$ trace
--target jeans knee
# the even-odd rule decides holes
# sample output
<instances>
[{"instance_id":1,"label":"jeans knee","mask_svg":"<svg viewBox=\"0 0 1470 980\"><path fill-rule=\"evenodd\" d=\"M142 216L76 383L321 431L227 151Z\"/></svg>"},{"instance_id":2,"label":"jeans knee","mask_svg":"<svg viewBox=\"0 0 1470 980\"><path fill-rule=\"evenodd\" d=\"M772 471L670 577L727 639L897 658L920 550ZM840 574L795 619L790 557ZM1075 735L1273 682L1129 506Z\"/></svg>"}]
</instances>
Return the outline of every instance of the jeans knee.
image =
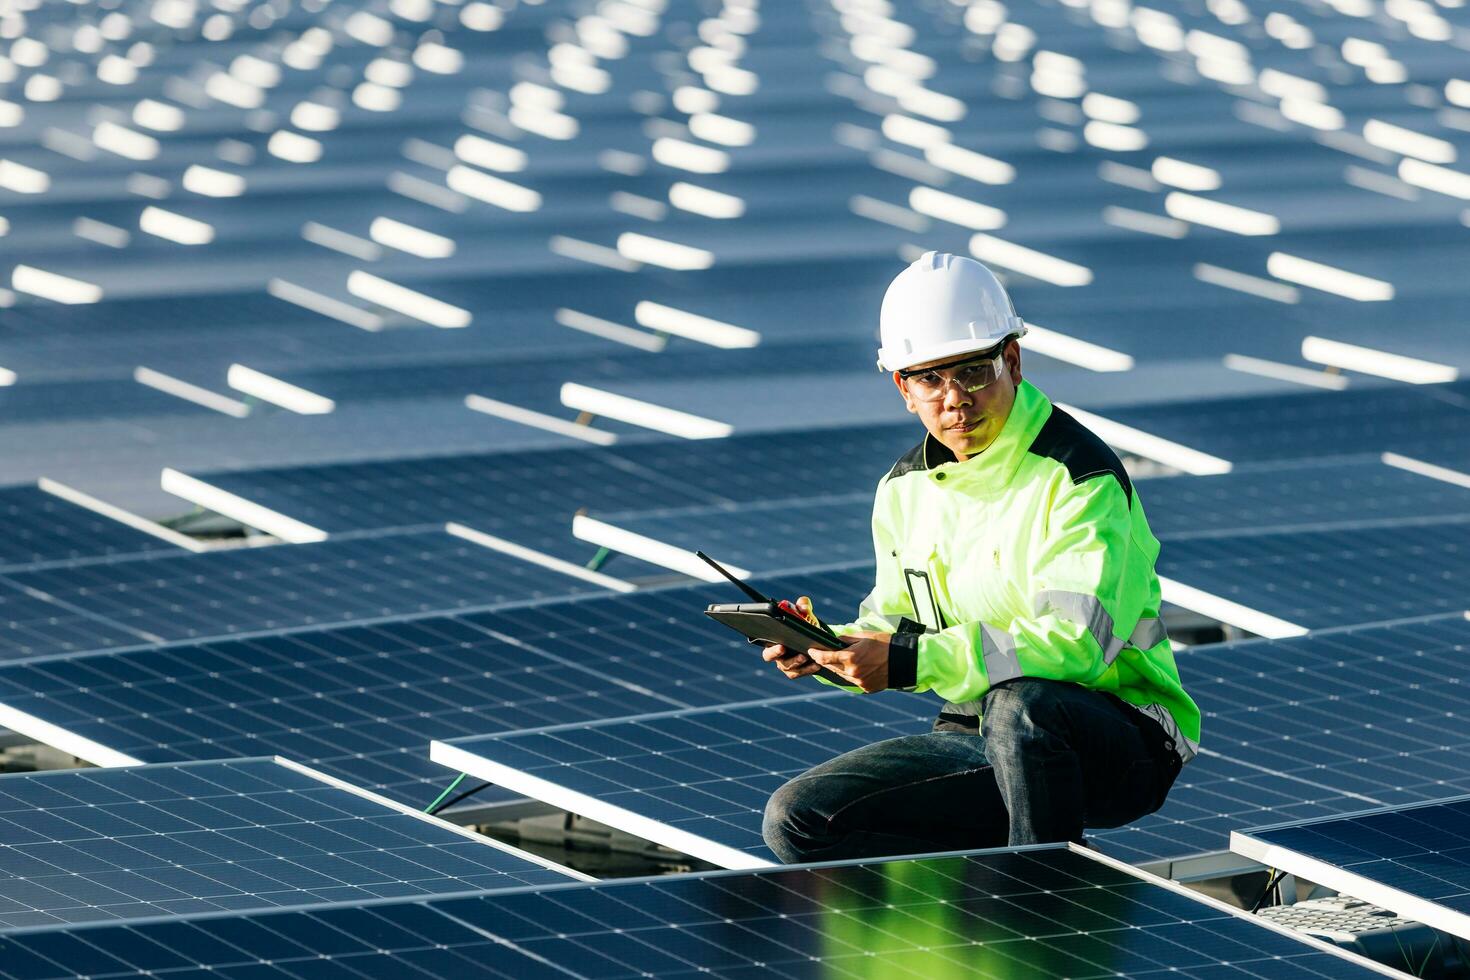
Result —
<instances>
[{"instance_id":1,"label":"jeans knee","mask_svg":"<svg viewBox=\"0 0 1470 980\"><path fill-rule=\"evenodd\" d=\"M982 726L988 753L994 750L1003 752L1013 747L1022 747L1058 735L1065 722L1055 682L1038 679L1022 678L1004 684L988 692L984 699Z\"/></svg>"},{"instance_id":2,"label":"jeans knee","mask_svg":"<svg viewBox=\"0 0 1470 980\"><path fill-rule=\"evenodd\" d=\"M762 835L767 845L783 863L799 863L804 859L806 851L813 843L812 827L822 822L816 818L808 801L804 798L802 782L799 778L788 781L772 794L765 808L762 826Z\"/></svg>"}]
</instances>

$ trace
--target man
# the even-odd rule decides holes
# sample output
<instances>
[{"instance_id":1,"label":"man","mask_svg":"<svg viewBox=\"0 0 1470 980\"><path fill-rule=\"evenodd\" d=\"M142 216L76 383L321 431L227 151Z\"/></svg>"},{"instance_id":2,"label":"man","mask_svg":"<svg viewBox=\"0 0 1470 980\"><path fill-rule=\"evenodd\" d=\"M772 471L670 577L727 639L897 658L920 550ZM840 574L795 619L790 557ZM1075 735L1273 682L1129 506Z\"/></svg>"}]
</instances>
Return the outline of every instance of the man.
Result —
<instances>
[{"instance_id":1,"label":"man","mask_svg":"<svg viewBox=\"0 0 1470 980\"><path fill-rule=\"evenodd\" d=\"M882 304L879 368L889 371L910 412L920 416L928 435L879 482L872 514L877 580L853 624L834 627L851 645L808 655L768 645L764 656L793 678L828 667L866 694L891 689L935 692L948 700L932 732L882 741L840 756L790 781L772 796L765 814L764 838L783 862L812 861L1083 839L1084 828L1117 827L1156 810L1199 743L1199 711L1182 687L1159 613L1160 591L1153 564L1159 550L1128 475L1110 448L1022 378L1019 339L1027 330L1002 286L984 265L967 258L928 251L892 281Z\"/></svg>"}]
</instances>

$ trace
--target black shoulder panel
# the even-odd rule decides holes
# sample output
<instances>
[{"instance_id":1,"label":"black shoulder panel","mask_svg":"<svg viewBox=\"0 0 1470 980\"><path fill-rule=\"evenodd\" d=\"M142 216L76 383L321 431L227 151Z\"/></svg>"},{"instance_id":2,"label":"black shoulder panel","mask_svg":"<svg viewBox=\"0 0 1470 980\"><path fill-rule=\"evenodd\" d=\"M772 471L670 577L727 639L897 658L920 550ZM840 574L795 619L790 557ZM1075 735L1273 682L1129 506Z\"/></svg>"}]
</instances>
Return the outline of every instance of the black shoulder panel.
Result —
<instances>
[{"instance_id":1,"label":"black shoulder panel","mask_svg":"<svg viewBox=\"0 0 1470 980\"><path fill-rule=\"evenodd\" d=\"M1131 481L1120 460L1105 442L1067 413L1053 406L1051 413L1029 448L1030 453L1053 459L1065 466L1075 485L1097 476L1112 475L1122 488L1131 508L1132 498Z\"/></svg>"},{"instance_id":2,"label":"black shoulder panel","mask_svg":"<svg viewBox=\"0 0 1470 980\"><path fill-rule=\"evenodd\" d=\"M924 470L928 468L925 457L925 450L928 439L927 434L925 439L902 456L893 466L885 479L893 479L915 470Z\"/></svg>"}]
</instances>

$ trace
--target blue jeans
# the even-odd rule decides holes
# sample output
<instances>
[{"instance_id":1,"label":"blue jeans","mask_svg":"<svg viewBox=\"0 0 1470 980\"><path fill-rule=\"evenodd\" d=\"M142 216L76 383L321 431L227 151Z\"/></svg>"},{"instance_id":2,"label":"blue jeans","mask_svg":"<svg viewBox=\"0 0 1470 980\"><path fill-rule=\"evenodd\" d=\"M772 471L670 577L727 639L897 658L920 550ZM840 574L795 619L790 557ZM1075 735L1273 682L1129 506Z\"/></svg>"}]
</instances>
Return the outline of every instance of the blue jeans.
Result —
<instances>
[{"instance_id":1,"label":"blue jeans","mask_svg":"<svg viewBox=\"0 0 1470 980\"><path fill-rule=\"evenodd\" d=\"M1062 682L1022 677L993 689L984 697L981 733L935 732L889 739L845 753L791 780L774 793L766 808L763 832L767 844L783 862L793 863L1082 840L1084 827L1103 828L1124 825L1159 808L1179 771L1179 759L1163 727L1113 696Z\"/></svg>"}]
</instances>

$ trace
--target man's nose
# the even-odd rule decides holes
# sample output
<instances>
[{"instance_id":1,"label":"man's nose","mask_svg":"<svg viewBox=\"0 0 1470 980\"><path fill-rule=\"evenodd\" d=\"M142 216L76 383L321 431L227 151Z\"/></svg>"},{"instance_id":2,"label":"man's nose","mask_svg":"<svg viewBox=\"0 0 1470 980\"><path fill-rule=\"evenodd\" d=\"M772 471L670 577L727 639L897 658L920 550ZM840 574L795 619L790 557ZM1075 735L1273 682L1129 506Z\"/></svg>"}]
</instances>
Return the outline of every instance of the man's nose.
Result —
<instances>
[{"instance_id":1,"label":"man's nose","mask_svg":"<svg viewBox=\"0 0 1470 980\"><path fill-rule=\"evenodd\" d=\"M973 400L972 394L954 378L948 378L946 382L944 401L945 407L953 409L967 406L971 404Z\"/></svg>"}]
</instances>

